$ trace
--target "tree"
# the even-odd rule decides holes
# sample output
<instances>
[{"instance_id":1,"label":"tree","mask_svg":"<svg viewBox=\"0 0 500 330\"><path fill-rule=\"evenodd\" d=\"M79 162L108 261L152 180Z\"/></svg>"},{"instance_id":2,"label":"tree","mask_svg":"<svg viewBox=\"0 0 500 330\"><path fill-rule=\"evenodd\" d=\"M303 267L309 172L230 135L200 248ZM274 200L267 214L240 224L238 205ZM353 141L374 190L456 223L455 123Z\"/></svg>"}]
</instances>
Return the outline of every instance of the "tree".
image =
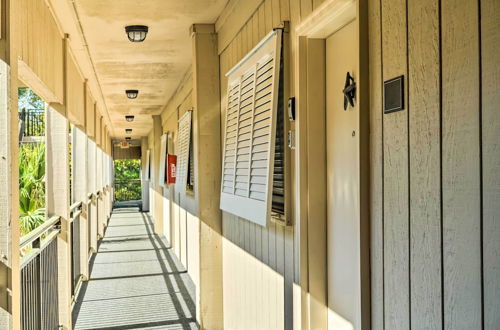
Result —
<instances>
[{"instance_id":1,"label":"tree","mask_svg":"<svg viewBox=\"0 0 500 330\"><path fill-rule=\"evenodd\" d=\"M44 101L32 90L29 88L19 88L18 91L18 108L20 112L23 109L44 109L45 105Z\"/></svg>"},{"instance_id":2,"label":"tree","mask_svg":"<svg viewBox=\"0 0 500 330\"><path fill-rule=\"evenodd\" d=\"M139 159L128 159L124 160L114 160L115 176L115 200L120 201L141 200L141 192L140 171L141 163Z\"/></svg>"}]
</instances>

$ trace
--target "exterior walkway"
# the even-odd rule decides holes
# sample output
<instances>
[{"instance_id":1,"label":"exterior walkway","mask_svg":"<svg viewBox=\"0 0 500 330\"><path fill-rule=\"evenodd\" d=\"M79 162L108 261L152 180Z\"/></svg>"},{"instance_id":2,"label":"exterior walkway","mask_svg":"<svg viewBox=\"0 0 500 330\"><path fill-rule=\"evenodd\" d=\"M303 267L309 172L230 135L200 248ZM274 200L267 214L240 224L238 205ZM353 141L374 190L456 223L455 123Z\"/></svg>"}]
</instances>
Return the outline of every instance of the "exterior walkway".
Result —
<instances>
[{"instance_id":1,"label":"exterior walkway","mask_svg":"<svg viewBox=\"0 0 500 330\"><path fill-rule=\"evenodd\" d=\"M74 329L197 329L194 299L195 288L188 274L169 248L166 241L154 233L152 223L147 214L139 212L137 208L114 209L104 238L101 242L98 252L93 258L90 280L82 284L78 301L73 310Z\"/></svg>"}]
</instances>

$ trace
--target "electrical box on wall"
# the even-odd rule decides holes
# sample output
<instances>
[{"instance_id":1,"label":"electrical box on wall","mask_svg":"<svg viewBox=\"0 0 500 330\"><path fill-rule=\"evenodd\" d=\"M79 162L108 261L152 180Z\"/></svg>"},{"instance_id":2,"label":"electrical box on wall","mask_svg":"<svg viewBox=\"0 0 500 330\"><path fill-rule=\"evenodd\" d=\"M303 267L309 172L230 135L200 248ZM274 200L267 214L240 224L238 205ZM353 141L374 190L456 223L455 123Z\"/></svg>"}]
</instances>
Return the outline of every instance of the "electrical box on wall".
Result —
<instances>
[{"instance_id":1,"label":"electrical box on wall","mask_svg":"<svg viewBox=\"0 0 500 330\"><path fill-rule=\"evenodd\" d=\"M399 111L404 110L404 75L397 77L384 82L384 114L386 114Z\"/></svg>"}]
</instances>

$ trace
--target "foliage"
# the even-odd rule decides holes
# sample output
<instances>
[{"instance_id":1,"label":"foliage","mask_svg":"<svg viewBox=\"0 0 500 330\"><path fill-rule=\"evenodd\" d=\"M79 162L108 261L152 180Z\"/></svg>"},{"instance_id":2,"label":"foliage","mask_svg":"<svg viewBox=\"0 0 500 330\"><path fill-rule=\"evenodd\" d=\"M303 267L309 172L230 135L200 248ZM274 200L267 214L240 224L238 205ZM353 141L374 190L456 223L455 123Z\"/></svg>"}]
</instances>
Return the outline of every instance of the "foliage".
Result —
<instances>
[{"instance_id":1,"label":"foliage","mask_svg":"<svg viewBox=\"0 0 500 330\"><path fill-rule=\"evenodd\" d=\"M45 221L45 144L41 143L37 144L24 144L20 146L19 153L19 203L21 235L26 235Z\"/></svg>"},{"instance_id":2,"label":"foliage","mask_svg":"<svg viewBox=\"0 0 500 330\"><path fill-rule=\"evenodd\" d=\"M115 200L120 201L141 200L141 191L140 172L141 164L140 160L136 159L128 159L124 160L114 160L115 176Z\"/></svg>"},{"instance_id":3,"label":"foliage","mask_svg":"<svg viewBox=\"0 0 500 330\"><path fill-rule=\"evenodd\" d=\"M44 101L32 90L28 88L19 88L18 91L18 107L20 112L23 109L44 109L45 105Z\"/></svg>"}]
</instances>

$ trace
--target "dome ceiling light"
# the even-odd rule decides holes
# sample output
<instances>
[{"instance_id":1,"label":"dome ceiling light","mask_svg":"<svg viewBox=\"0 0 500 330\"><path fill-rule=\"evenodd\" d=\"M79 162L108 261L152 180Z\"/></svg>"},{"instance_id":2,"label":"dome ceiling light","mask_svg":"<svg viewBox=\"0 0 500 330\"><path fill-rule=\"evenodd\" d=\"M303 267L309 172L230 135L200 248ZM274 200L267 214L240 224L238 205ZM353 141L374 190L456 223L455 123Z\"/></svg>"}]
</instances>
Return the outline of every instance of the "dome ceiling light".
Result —
<instances>
[{"instance_id":1,"label":"dome ceiling light","mask_svg":"<svg viewBox=\"0 0 500 330\"><path fill-rule=\"evenodd\" d=\"M126 115L125 118L127 122L131 122L133 121L135 117L132 115Z\"/></svg>"},{"instance_id":2,"label":"dome ceiling light","mask_svg":"<svg viewBox=\"0 0 500 330\"><path fill-rule=\"evenodd\" d=\"M136 99L138 96L139 91L137 90L126 90L126 94L129 99Z\"/></svg>"},{"instance_id":3,"label":"dome ceiling light","mask_svg":"<svg viewBox=\"0 0 500 330\"><path fill-rule=\"evenodd\" d=\"M126 134L131 134L132 133L132 129L128 128L129 129L125 129Z\"/></svg>"},{"instance_id":4,"label":"dome ceiling light","mask_svg":"<svg viewBox=\"0 0 500 330\"><path fill-rule=\"evenodd\" d=\"M148 27L143 25L133 25L129 26L126 26L125 28L129 41L134 42L143 42L146 38L148 31Z\"/></svg>"}]
</instances>

